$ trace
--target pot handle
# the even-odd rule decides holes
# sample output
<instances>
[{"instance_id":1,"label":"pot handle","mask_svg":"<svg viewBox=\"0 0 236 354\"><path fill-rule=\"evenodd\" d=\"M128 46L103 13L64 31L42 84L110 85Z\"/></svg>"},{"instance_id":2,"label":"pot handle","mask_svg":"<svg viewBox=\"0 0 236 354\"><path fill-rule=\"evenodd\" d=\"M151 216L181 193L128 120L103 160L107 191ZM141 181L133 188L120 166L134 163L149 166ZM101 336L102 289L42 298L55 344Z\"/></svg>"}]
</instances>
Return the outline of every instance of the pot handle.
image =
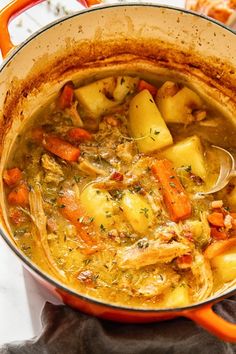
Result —
<instances>
[{"instance_id":1,"label":"pot handle","mask_svg":"<svg viewBox=\"0 0 236 354\"><path fill-rule=\"evenodd\" d=\"M194 321L211 333L215 335L219 338L225 341L229 342L236 343L236 324L234 324L225 320L214 312L212 308L213 304L211 303L196 309L184 311L182 315Z\"/></svg>"},{"instance_id":2,"label":"pot handle","mask_svg":"<svg viewBox=\"0 0 236 354\"><path fill-rule=\"evenodd\" d=\"M44 1L46 0L13 0L6 6L0 11L0 49L2 53L3 58L5 58L10 51L14 48L14 46L11 40L9 32L8 27L9 22L15 17L24 11L35 5ZM102 1L99 0L77 0L80 4L86 8L93 5L98 4Z\"/></svg>"}]
</instances>

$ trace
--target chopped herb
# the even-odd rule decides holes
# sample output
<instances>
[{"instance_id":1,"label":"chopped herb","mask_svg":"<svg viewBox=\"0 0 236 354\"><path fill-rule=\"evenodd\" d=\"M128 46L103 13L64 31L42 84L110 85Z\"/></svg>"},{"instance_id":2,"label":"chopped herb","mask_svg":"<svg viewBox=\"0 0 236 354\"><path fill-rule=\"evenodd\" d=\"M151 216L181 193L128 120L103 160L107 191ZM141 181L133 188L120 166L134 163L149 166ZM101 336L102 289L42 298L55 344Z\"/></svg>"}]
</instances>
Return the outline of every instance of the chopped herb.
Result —
<instances>
[{"instance_id":1,"label":"chopped herb","mask_svg":"<svg viewBox=\"0 0 236 354\"><path fill-rule=\"evenodd\" d=\"M76 183L79 183L82 177L77 175L73 177L75 178L74 179Z\"/></svg>"},{"instance_id":2,"label":"chopped herb","mask_svg":"<svg viewBox=\"0 0 236 354\"><path fill-rule=\"evenodd\" d=\"M63 204L59 205L58 207L63 209L64 207L65 209L65 205Z\"/></svg>"},{"instance_id":3,"label":"chopped herb","mask_svg":"<svg viewBox=\"0 0 236 354\"><path fill-rule=\"evenodd\" d=\"M100 191L98 190L97 189L96 194L100 194Z\"/></svg>"},{"instance_id":4,"label":"chopped herb","mask_svg":"<svg viewBox=\"0 0 236 354\"><path fill-rule=\"evenodd\" d=\"M169 182L169 185L174 188L175 187L176 187L175 183L171 182Z\"/></svg>"},{"instance_id":5,"label":"chopped herb","mask_svg":"<svg viewBox=\"0 0 236 354\"><path fill-rule=\"evenodd\" d=\"M191 168L192 169L190 165L188 166L183 166L186 172L191 172Z\"/></svg>"},{"instance_id":6,"label":"chopped herb","mask_svg":"<svg viewBox=\"0 0 236 354\"><path fill-rule=\"evenodd\" d=\"M173 179L176 177L173 175L168 178Z\"/></svg>"},{"instance_id":7,"label":"chopped herb","mask_svg":"<svg viewBox=\"0 0 236 354\"><path fill-rule=\"evenodd\" d=\"M145 239L141 239L143 240L138 241L137 245L139 249L140 248L147 248L149 246L149 242Z\"/></svg>"},{"instance_id":8,"label":"chopped herb","mask_svg":"<svg viewBox=\"0 0 236 354\"><path fill-rule=\"evenodd\" d=\"M83 223L84 219L84 216L83 216L78 219L76 220L79 221L79 223Z\"/></svg>"},{"instance_id":9,"label":"chopped herb","mask_svg":"<svg viewBox=\"0 0 236 354\"><path fill-rule=\"evenodd\" d=\"M115 199L120 200L122 198L123 194L124 193L120 190L113 190L111 191L110 192L111 196Z\"/></svg>"},{"instance_id":10,"label":"chopped herb","mask_svg":"<svg viewBox=\"0 0 236 354\"><path fill-rule=\"evenodd\" d=\"M122 85L125 81L125 80L122 76L120 83Z\"/></svg>"},{"instance_id":11,"label":"chopped herb","mask_svg":"<svg viewBox=\"0 0 236 354\"><path fill-rule=\"evenodd\" d=\"M163 274L159 274L159 276L162 282L164 280L163 276L161 275Z\"/></svg>"},{"instance_id":12,"label":"chopped herb","mask_svg":"<svg viewBox=\"0 0 236 354\"><path fill-rule=\"evenodd\" d=\"M160 134L160 131L155 130L154 133L156 135Z\"/></svg>"},{"instance_id":13,"label":"chopped herb","mask_svg":"<svg viewBox=\"0 0 236 354\"><path fill-rule=\"evenodd\" d=\"M94 217L90 217L89 220L90 224L91 223L93 222L95 218Z\"/></svg>"},{"instance_id":14,"label":"chopped herb","mask_svg":"<svg viewBox=\"0 0 236 354\"><path fill-rule=\"evenodd\" d=\"M133 188L134 192L138 193L142 188L140 185L137 185L133 186Z\"/></svg>"},{"instance_id":15,"label":"chopped herb","mask_svg":"<svg viewBox=\"0 0 236 354\"><path fill-rule=\"evenodd\" d=\"M141 208L140 211L140 213L143 213L146 218L150 217L148 215L149 209L147 208Z\"/></svg>"},{"instance_id":16,"label":"chopped herb","mask_svg":"<svg viewBox=\"0 0 236 354\"><path fill-rule=\"evenodd\" d=\"M66 234L64 234L64 242L66 242L67 238Z\"/></svg>"},{"instance_id":17,"label":"chopped herb","mask_svg":"<svg viewBox=\"0 0 236 354\"><path fill-rule=\"evenodd\" d=\"M150 138L151 139L154 141L155 141L155 137L154 139L151 135Z\"/></svg>"},{"instance_id":18,"label":"chopped herb","mask_svg":"<svg viewBox=\"0 0 236 354\"><path fill-rule=\"evenodd\" d=\"M100 226L101 231L104 232L106 231L106 229L102 223Z\"/></svg>"},{"instance_id":19,"label":"chopped herb","mask_svg":"<svg viewBox=\"0 0 236 354\"><path fill-rule=\"evenodd\" d=\"M24 252L30 250L31 248L31 247L24 244L22 245L22 249Z\"/></svg>"},{"instance_id":20,"label":"chopped herb","mask_svg":"<svg viewBox=\"0 0 236 354\"><path fill-rule=\"evenodd\" d=\"M148 100L152 103L153 103L155 102L151 99Z\"/></svg>"},{"instance_id":21,"label":"chopped herb","mask_svg":"<svg viewBox=\"0 0 236 354\"><path fill-rule=\"evenodd\" d=\"M91 261L91 259L86 259L82 261L84 262L83 263L86 265L88 265Z\"/></svg>"}]
</instances>

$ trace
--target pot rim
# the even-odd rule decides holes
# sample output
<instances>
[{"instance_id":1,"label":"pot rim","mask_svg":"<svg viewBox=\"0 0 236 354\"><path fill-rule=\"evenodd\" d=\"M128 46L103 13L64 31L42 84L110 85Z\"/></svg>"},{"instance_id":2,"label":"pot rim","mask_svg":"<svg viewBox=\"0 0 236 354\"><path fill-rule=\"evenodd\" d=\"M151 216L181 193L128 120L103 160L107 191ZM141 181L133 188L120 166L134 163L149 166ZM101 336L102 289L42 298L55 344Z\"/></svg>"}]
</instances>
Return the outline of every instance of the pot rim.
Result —
<instances>
[{"instance_id":1,"label":"pot rim","mask_svg":"<svg viewBox=\"0 0 236 354\"><path fill-rule=\"evenodd\" d=\"M81 300L100 306L105 306L115 310L120 310L132 312L151 313L173 313L184 311L194 310L208 304L213 304L233 295L236 293L236 287L221 295L213 297L201 302L184 307L172 308L159 308L161 309L145 308L146 309L125 306L108 303L79 293L56 280L46 273L43 272L37 265L32 262L11 242L0 225L0 234L5 242L21 261L35 273L45 281L49 283L56 288L61 290ZM18 52L39 35L45 32L49 29L69 19L91 12L103 10L113 7L153 7L173 10L182 13L194 15L223 28L224 29L236 35L236 31L220 22L209 17L189 10L173 6L163 5L151 3L142 3L132 2L127 4L122 3L101 5L94 8L84 9L58 19L51 22L47 25L38 30L31 35L19 45L10 52L7 57L0 66L0 74Z\"/></svg>"},{"instance_id":2,"label":"pot rim","mask_svg":"<svg viewBox=\"0 0 236 354\"><path fill-rule=\"evenodd\" d=\"M0 66L0 74L5 67L21 49L25 46L35 38L42 33L45 32L52 27L71 18L76 17L85 13L97 11L115 7L150 7L168 9L199 17L220 27L236 35L236 30L234 30L228 26L219 21L205 15L183 8L173 6L150 3L139 3L135 1L133 2L127 3L108 4L100 5L97 7L84 9L77 11L72 14L64 16L58 19L53 21L39 29L32 34L26 39L21 43L15 47L8 53L7 58L3 60L2 64Z\"/></svg>"}]
</instances>

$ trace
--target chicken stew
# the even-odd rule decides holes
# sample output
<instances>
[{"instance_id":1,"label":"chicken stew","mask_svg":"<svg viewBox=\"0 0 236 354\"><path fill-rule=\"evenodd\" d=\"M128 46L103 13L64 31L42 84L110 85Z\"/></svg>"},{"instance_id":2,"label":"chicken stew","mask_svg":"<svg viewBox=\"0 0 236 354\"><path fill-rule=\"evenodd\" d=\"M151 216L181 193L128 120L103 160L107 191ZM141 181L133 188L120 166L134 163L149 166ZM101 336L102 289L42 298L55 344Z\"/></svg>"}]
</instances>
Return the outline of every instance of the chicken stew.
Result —
<instances>
[{"instance_id":1,"label":"chicken stew","mask_svg":"<svg viewBox=\"0 0 236 354\"><path fill-rule=\"evenodd\" d=\"M126 76L108 77L81 85L68 81L55 98L37 112L23 132L17 138L7 166L3 173L9 220L15 242L30 260L62 283L80 293L108 303L138 308L172 308L186 306L203 300L223 290L234 282L236 277L236 181L232 180L224 190L218 193L203 196L200 192L210 189L219 171L219 159L211 145L220 145L234 153L236 149L234 141L235 126L201 98L197 92L182 84L171 81L159 82L148 82L141 77Z\"/></svg>"}]
</instances>

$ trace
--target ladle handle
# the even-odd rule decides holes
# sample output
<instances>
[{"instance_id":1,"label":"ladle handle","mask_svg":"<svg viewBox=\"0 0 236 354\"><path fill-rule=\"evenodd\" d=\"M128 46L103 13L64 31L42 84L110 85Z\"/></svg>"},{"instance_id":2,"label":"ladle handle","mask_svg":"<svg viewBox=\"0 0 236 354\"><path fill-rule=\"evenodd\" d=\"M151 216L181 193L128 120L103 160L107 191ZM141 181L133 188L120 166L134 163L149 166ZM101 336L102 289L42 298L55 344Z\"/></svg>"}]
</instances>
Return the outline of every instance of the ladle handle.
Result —
<instances>
[{"instance_id":1,"label":"ladle handle","mask_svg":"<svg viewBox=\"0 0 236 354\"><path fill-rule=\"evenodd\" d=\"M0 11L0 49L2 53L4 59L10 51L15 47L11 40L10 35L8 28L9 22L21 13L30 8L46 0L13 0ZM80 4L86 8L93 5L100 3L100 0L77 0Z\"/></svg>"}]
</instances>

